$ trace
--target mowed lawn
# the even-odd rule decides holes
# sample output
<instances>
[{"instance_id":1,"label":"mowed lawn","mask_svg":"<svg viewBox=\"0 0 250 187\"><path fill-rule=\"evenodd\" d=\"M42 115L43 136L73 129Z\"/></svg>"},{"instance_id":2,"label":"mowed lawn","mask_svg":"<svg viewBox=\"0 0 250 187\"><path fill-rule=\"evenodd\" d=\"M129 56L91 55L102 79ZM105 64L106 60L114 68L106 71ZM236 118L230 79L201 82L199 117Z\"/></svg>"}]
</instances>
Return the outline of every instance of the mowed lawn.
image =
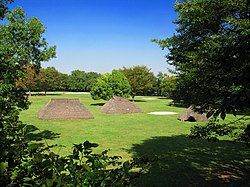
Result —
<instances>
[{"instance_id":1,"label":"mowed lawn","mask_svg":"<svg viewBox=\"0 0 250 187\"><path fill-rule=\"evenodd\" d=\"M89 94L53 94L45 96L31 96L30 100L32 103L29 109L21 113L21 120L25 123L40 129L32 133L38 133L32 137L37 140L41 135L50 144L64 145L62 148L54 150L62 155L68 155L74 143L80 143L86 140L99 144L96 152L109 148L109 155L120 155L125 160L135 157L147 157L154 160L148 172L137 181L138 186L226 186L230 184L240 186L249 184L250 162L250 148L240 143L232 143L226 140L218 142L208 142L204 140L192 140L187 137L194 123L182 122L177 120L178 115L186 109L169 106L170 100L157 97L147 97L139 96L135 98L135 104L145 112L132 114L104 114L99 111L100 107L106 102L102 100L92 100ZM37 118L37 112L45 105L49 102L51 98L79 98L82 103L93 113L95 119L46 120L41 120ZM157 111L166 111L177 112L177 115L149 115L148 112L154 112Z\"/></svg>"}]
</instances>

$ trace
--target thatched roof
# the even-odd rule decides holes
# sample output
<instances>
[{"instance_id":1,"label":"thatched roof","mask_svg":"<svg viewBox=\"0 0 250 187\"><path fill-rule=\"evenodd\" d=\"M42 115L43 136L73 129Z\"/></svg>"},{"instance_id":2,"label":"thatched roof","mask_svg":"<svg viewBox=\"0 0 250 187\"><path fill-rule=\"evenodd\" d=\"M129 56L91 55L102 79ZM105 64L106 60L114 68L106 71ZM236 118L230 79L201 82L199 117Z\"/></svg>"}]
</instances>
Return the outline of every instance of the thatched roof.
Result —
<instances>
[{"instance_id":1,"label":"thatched roof","mask_svg":"<svg viewBox=\"0 0 250 187\"><path fill-rule=\"evenodd\" d=\"M184 121L195 122L202 122L207 120L207 117L205 113L201 114L197 112L195 112L193 106L190 106L187 110L182 113L178 118L178 120Z\"/></svg>"},{"instance_id":2,"label":"thatched roof","mask_svg":"<svg viewBox=\"0 0 250 187\"><path fill-rule=\"evenodd\" d=\"M79 99L51 99L49 103L42 108L37 114L38 118L43 119L49 120L50 119L64 119L83 118L93 118L93 116L91 112L81 103Z\"/></svg>"},{"instance_id":3,"label":"thatched roof","mask_svg":"<svg viewBox=\"0 0 250 187\"><path fill-rule=\"evenodd\" d=\"M133 113L138 113L142 112L142 110L131 102L126 98L115 96L113 96L106 104L101 107L100 111L105 113L112 114L116 114Z\"/></svg>"}]
</instances>

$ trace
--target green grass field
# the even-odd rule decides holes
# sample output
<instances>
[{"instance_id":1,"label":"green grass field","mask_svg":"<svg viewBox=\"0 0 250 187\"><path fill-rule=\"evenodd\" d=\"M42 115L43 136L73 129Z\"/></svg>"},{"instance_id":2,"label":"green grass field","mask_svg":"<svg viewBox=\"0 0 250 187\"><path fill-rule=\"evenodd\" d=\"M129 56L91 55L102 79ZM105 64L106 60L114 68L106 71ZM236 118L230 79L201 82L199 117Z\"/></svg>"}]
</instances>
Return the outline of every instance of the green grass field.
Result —
<instances>
[{"instance_id":1,"label":"green grass field","mask_svg":"<svg viewBox=\"0 0 250 187\"><path fill-rule=\"evenodd\" d=\"M241 186L249 184L250 160L250 149L243 144L239 143L232 143L225 140L218 142L208 142L204 140L191 140L187 136L193 123L182 122L177 120L179 114L186 109L170 106L168 106L170 100L154 97L157 100L146 100L145 97L136 97L135 104L142 109L145 113L127 114L106 114L99 112L100 107L106 102L102 100L93 101L89 95L85 94L58 94L45 96L34 96L30 97L31 105L29 109L21 113L21 120L25 123L40 129L33 132L36 133L32 138L37 140L40 135L50 144L54 144L65 145L61 149L54 150L65 156L70 153L72 144L76 143L80 143L86 140L99 144L96 152L106 149L110 149L109 154L122 156L124 160L130 159L132 157L145 157L155 159L148 172L137 181L138 186L220 186L233 185ZM41 120L36 117L37 113L51 98L79 98L84 105L93 113L95 119L48 120ZM159 116L146 114L155 111L168 111L177 112L178 115L171 115Z\"/></svg>"}]
</instances>

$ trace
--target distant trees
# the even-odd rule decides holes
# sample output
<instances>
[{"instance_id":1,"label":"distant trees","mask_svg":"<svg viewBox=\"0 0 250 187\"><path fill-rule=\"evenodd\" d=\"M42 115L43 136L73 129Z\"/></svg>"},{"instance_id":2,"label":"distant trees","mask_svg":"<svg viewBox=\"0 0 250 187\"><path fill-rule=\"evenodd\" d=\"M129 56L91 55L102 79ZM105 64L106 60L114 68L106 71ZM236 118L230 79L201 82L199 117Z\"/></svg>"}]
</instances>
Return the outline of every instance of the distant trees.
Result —
<instances>
[{"instance_id":1,"label":"distant trees","mask_svg":"<svg viewBox=\"0 0 250 187\"><path fill-rule=\"evenodd\" d=\"M175 76L165 76L162 81L159 87L160 89L161 96L162 95L168 97L173 97L176 90L177 77Z\"/></svg>"},{"instance_id":2,"label":"distant trees","mask_svg":"<svg viewBox=\"0 0 250 187\"><path fill-rule=\"evenodd\" d=\"M93 87L97 83L97 79L101 77L101 74L94 72L88 72L77 70L72 71L70 75L62 73L55 69L55 67L50 67L37 69L34 65L30 64L24 66L24 77L17 81L17 85L23 88L30 93L33 91L37 91L44 92L46 96L47 91L62 91L85 92L90 92ZM135 66L130 68L123 67L123 69L119 70L126 78L129 82L129 85L125 84L128 88L132 90L131 94L133 99L137 95L158 95L169 96L170 88L173 83L170 83L172 78L161 72L158 73L157 77L145 66ZM103 82L113 81L114 76L117 76L117 79L123 79L115 69L112 73L112 79L110 79L109 74L102 75ZM98 85L104 86L104 84L99 81ZM104 81L108 75L109 79ZM168 89L167 86L171 86Z\"/></svg>"},{"instance_id":3,"label":"distant trees","mask_svg":"<svg viewBox=\"0 0 250 187\"><path fill-rule=\"evenodd\" d=\"M156 77L157 81L156 79L156 89L155 89L157 93L157 95L162 96L163 95L161 87L162 84L164 79L167 75L162 72L159 72Z\"/></svg>"},{"instance_id":4,"label":"distant trees","mask_svg":"<svg viewBox=\"0 0 250 187\"><path fill-rule=\"evenodd\" d=\"M123 67L120 71L126 76L128 80L132 90L133 91L131 93L133 100L136 95L150 95L154 93L157 82L156 83L156 78L149 68L148 68L145 66L136 66L129 68Z\"/></svg>"},{"instance_id":5,"label":"distant trees","mask_svg":"<svg viewBox=\"0 0 250 187\"><path fill-rule=\"evenodd\" d=\"M68 78L68 82L69 90L72 91L85 91L89 92L93 86L96 82L97 78L101 77L99 76L101 75L95 72L88 72L77 70L73 70L75 71L72 71Z\"/></svg>"},{"instance_id":6,"label":"distant trees","mask_svg":"<svg viewBox=\"0 0 250 187\"><path fill-rule=\"evenodd\" d=\"M118 70L113 70L111 74L109 73L104 74L97 80L96 84L92 87L91 94L92 98L96 100L97 99L102 99L107 100L111 98L111 97L115 95L116 96L129 97L131 92L131 88L128 80L125 75L124 75Z\"/></svg>"},{"instance_id":7,"label":"distant trees","mask_svg":"<svg viewBox=\"0 0 250 187\"><path fill-rule=\"evenodd\" d=\"M56 91L60 90L60 85L61 81L60 76L60 72L58 71L53 67L49 67L45 69L45 80L43 82L43 86L42 84L43 90L41 90L46 92L49 91Z\"/></svg>"},{"instance_id":8,"label":"distant trees","mask_svg":"<svg viewBox=\"0 0 250 187\"><path fill-rule=\"evenodd\" d=\"M23 71L25 72L25 76L18 80L17 82L17 86L19 87L23 87L24 89L29 91L29 95L31 95L31 90L35 90L36 89L36 85L39 78L39 76L36 70L34 65L32 64L28 64L23 67Z\"/></svg>"},{"instance_id":9,"label":"distant trees","mask_svg":"<svg viewBox=\"0 0 250 187\"><path fill-rule=\"evenodd\" d=\"M48 67L45 69L41 68L37 70L34 66L29 64L29 65L25 66L24 68L24 72L25 76L21 79L17 81L17 86L22 87L27 91L31 92L32 91L42 91L46 93L48 91L90 91L92 87L95 83L98 77L101 75L95 72L86 72L78 70L74 70L70 75L64 74L60 72L53 67Z\"/></svg>"}]
</instances>

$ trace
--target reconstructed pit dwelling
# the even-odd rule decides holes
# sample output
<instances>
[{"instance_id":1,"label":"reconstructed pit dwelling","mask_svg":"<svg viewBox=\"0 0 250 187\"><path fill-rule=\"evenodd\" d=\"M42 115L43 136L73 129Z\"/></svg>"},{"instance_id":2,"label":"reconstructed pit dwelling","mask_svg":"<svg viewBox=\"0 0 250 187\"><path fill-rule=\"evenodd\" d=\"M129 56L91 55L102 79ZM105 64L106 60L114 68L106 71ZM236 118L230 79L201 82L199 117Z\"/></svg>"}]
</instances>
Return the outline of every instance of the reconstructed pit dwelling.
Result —
<instances>
[{"instance_id":1,"label":"reconstructed pit dwelling","mask_svg":"<svg viewBox=\"0 0 250 187\"><path fill-rule=\"evenodd\" d=\"M135 105L126 98L123 97L113 96L108 102L101 107L100 111L104 113L111 114L117 114L134 113L141 113L142 111L139 107Z\"/></svg>"},{"instance_id":2,"label":"reconstructed pit dwelling","mask_svg":"<svg viewBox=\"0 0 250 187\"><path fill-rule=\"evenodd\" d=\"M182 113L178 118L178 120L182 121L195 122L203 122L208 120L207 115L204 113L201 114L195 111L193 106L190 106L187 110Z\"/></svg>"},{"instance_id":3,"label":"reconstructed pit dwelling","mask_svg":"<svg viewBox=\"0 0 250 187\"><path fill-rule=\"evenodd\" d=\"M85 118L94 118L92 113L81 103L79 99L51 99L49 103L46 105L39 111L37 115L39 119L49 120L60 119L75 119L80 118L78 119Z\"/></svg>"}]
</instances>

